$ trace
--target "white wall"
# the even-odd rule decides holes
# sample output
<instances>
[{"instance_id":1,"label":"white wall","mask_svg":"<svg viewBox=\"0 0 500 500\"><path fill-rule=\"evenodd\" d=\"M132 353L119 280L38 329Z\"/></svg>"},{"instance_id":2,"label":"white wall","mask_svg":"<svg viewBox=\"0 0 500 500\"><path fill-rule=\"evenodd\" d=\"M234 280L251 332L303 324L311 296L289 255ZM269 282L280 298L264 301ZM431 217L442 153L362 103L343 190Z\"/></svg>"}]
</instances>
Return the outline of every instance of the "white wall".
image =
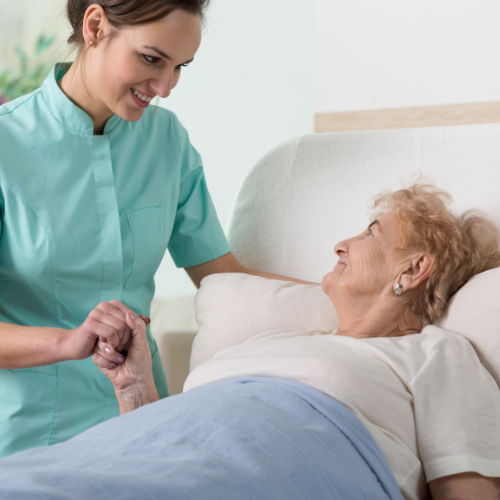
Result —
<instances>
[{"instance_id":1,"label":"white wall","mask_svg":"<svg viewBox=\"0 0 500 500\"><path fill-rule=\"evenodd\" d=\"M209 13L206 31L201 48L194 63L184 70L179 85L162 105L174 111L189 131L192 141L203 156L208 184L222 225L226 228L232 203L238 187L248 171L260 157L279 143L294 136L313 132L314 104L314 68L315 0L215 0L214 9ZM194 293L194 287L183 270L177 270L167 253L156 276L157 296L161 298Z\"/></svg>"},{"instance_id":2,"label":"white wall","mask_svg":"<svg viewBox=\"0 0 500 500\"><path fill-rule=\"evenodd\" d=\"M500 44L500 2L496 0L348 0L317 0L316 93L315 111L321 112L492 101L500 100L500 66L499 62Z\"/></svg>"}]
</instances>

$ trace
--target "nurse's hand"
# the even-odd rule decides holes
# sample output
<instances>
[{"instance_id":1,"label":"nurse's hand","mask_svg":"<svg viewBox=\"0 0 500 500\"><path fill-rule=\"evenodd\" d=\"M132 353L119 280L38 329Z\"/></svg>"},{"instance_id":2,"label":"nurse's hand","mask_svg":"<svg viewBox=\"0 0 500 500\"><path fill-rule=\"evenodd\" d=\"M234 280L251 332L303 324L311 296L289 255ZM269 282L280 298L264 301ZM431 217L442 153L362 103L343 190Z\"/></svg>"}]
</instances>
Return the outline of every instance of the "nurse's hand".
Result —
<instances>
[{"instance_id":1,"label":"nurse's hand","mask_svg":"<svg viewBox=\"0 0 500 500\"><path fill-rule=\"evenodd\" d=\"M65 345L68 359L85 359L92 355L96 350L109 360L118 363L122 363L126 352L130 344L132 336L132 331L127 323L126 316L130 314L137 317L128 307L118 301L100 303L88 316L81 326L73 330L69 330ZM143 317L144 321L149 322L149 318Z\"/></svg>"},{"instance_id":2,"label":"nurse's hand","mask_svg":"<svg viewBox=\"0 0 500 500\"><path fill-rule=\"evenodd\" d=\"M126 320L132 332L131 344L124 362L120 364L111 362L97 352L93 356L93 361L110 380L113 384L120 407L121 414L131 411L141 406L158 400L159 396L154 383L152 372L152 358L146 335L146 324L141 317L133 317L127 313Z\"/></svg>"}]
</instances>

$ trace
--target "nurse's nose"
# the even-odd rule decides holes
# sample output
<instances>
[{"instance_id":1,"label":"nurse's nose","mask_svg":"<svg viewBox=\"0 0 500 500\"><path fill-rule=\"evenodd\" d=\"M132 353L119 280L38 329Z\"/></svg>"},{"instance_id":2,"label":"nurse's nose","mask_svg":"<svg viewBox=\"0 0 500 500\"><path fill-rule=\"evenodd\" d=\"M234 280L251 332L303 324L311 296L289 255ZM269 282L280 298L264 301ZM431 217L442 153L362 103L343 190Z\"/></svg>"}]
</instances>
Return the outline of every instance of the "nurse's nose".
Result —
<instances>
[{"instance_id":1,"label":"nurse's nose","mask_svg":"<svg viewBox=\"0 0 500 500\"><path fill-rule=\"evenodd\" d=\"M160 80L155 81L150 83L151 86L155 91L158 96L162 98L168 98L174 86L174 77L171 73Z\"/></svg>"},{"instance_id":2,"label":"nurse's nose","mask_svg":"<svg viewBox=\"0 0 500 500\"><path fill-rule=\"evenodd\" d=\"M168 98L171 93L171 87L167 87L160 89L157 91L157 95L162 98Z\"/></svg>"}]
</instances>

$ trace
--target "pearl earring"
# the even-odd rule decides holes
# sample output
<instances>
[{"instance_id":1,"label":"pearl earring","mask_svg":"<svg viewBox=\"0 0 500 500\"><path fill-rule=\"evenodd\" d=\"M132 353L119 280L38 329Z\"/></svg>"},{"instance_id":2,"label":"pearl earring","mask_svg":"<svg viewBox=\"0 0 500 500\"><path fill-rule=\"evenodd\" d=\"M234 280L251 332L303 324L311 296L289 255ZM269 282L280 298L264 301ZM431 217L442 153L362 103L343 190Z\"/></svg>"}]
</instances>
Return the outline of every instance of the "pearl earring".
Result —
<instances>
[{"instance_id":1,"label":"pearl earring","mask_svg":"<svg viewBox=\"0 0 500 500\"><path fill-rule=\"evenodd\" d=\"M403 286L402 284L398 284L396 287L395 291L394 291L396 296L401 296L401 295L403 291Z\"/></svg>"}]
</instances>

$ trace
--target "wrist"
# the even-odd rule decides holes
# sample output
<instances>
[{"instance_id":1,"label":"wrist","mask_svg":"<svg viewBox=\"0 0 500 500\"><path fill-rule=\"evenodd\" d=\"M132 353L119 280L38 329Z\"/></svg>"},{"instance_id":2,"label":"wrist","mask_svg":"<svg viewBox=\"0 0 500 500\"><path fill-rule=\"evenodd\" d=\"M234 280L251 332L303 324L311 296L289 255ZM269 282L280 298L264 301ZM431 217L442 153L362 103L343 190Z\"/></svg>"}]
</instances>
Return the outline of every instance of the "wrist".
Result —
<instances>
[{"instance_id":1,"label":"wrist","mask_svg":"<svg viewBox=\"0 0 500 500\"><path fill-rule=\"evenodd\" d=\"M154 381L151 376L151 380L136 382L128 387L120 388L115 387L115 391L120 407L120 415L134 410L142 406L158 401L159 397Z\"/></svg>"},{"instance_id":2,"label":"wrist","mask_svg":"<svg viewBox=\"0 0 500 500\"><path fill-rule=\"evenodd\" d=\"M60 361L74 360L77 359L74 352L73 345L74 334L74 330L67 330L61 329L58 333L56 340L56 346L57 350L60 354Z\"/></svg>"},{"instance_id":3,"label":"wrist","mask_svg":"<svg viewBox=\"0 0 500 500\"><path fill-rule=\"evenodd\" d=\"M71 360L75 359L72 352L71 345L72 336L73 330L58 329L54 329L53 338L54 340L55 350L58 354L58 361L64 361Z\"/></svg>"}]
</instances>

